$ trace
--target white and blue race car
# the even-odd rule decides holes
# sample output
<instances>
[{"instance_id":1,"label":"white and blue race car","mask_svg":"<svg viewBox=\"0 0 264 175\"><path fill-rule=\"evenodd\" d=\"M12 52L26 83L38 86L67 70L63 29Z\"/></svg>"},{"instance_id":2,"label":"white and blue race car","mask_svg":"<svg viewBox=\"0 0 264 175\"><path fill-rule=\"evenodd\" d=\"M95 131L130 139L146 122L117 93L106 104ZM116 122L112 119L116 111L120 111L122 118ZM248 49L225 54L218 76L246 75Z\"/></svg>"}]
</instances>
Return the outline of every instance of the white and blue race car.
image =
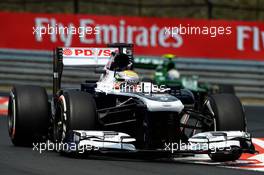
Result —
<instances>
[{"instance_id":1,"label":"white and blue race car","mask_svg":"<svg viewBox=\"0 0 264 175\"><path fill-rule=\"evenodd\" d=\"M68 148L59 151L67 154L80 152L79 148L88 148L84 151L91 154L97 152L115 152L138 153L150 152L154 154L159 153L168 156L188 153L195 154L206 153L215 161L229 161L239 159L242 153L255 153L250 134L246 132L246 121L243 108L238 98L232 94L218 94L209 96L204 100L196 99L190 90L183 89L169 89L164 86L157 86L150 82L142 82L139 76L133 69L133 44L112 44L107 48L57 48L54 55L53 68L53 96L49 101L45 88L27 85L20 85L14 86L10 93L8 114L9 118L9 134L14 145L19 146L31 145L40 142L52 141L53 143L64 144ZM96 82L87 81L81 84L80 89L61 89L61 80L64 66L87 66L96 68L104 66L100 71L101 75L100 79ZM198 103L203 107L196 108Z\"/></svg>"}]
</instances>

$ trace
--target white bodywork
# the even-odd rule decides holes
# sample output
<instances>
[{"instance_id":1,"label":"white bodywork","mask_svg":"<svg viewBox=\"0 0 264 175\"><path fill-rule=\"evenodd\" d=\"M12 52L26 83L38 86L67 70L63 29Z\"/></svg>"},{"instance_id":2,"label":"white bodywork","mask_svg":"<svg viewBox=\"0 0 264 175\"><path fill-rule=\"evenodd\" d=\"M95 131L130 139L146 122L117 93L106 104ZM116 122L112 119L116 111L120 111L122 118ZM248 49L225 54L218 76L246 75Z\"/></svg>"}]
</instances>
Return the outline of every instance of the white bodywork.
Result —
<instances>
[{"instance_id":1,"label":"white bodywork","mask_svg":"<svg viewBox=\"0 0 264 175\"><path fill-rule=\"evenodd\" d=\"M88 131L78 130L74 130L74 139L75 141L79 141L79 147L90 146L92 146L95 150L104 149L115 149L131 151L135 151L136 149L133 143L137 140L124 133L111 131Z\"/></svg>"},{"instance_id":2,"label":"white bodywork","mask_svg":"<svg viewBox=\"0 0 264 175\"><path fill-rule=\"evenodd\" d=\"M63 64L67 66L91 66L95 67L100 66L105 66L106 73L101 75L100 79L97 83L97 88L94 90L99 93L103 93L120 96L124 96L136 98L142 101L146 106L148 111L161 111L182 112L184 106L180 100L175 97L164 92L160 93L130 92L124 92L116 89L116 83L115 72L110 70L109 66L111 63L111 53L116 52L119 48L63 48ZM137 151L134 142L137 140L125 133L110 131L87 131L75 130L72 132L73 140L68 140L68 144L77 144L82 147L87 145L98 150L109 149L132 151ZM206 132L197 134L193 136L188 140L188 144L183 151L199 151L203 150L206 151L226 149L233 147L237 147L242 149L242 145L240 145L240 139L245 139L248 145L252 144L250 134L238 131L214 131L212 132ZM150 90L152 90L152 85L146 82L146 86L151 86ZM179 149L175 151L180 151Z\"/></svg>"},{"instance_id":3,"label":"white bodywork","mask_svg":"<svg viewBox=\"0 0 264 175\"><path fill-rule=\"evenodd\" d=\"M139 99L146 105L148 110L151 111L162 111L179 112L179 113L183 110L184 106L180 100L173 96L165 93L159 94L153 94L150 92L141 93L133 92L121 92L120 89L115 89L115 85L116 81L114 76L114 72L112 71L107 70L106 74L102 76L98 82L97 83L97 88L95 88L95 91L104 93L109 94L117 95L134 97ZM149 82L143 82L142 85L146 87L143 89L149 89L149 86L153 86L151 85L153 84L150 85Z\"/></svg>"},{"instance_id":4,"label":"white bodywork","mask_svg":"<svg viewBox=\"0 0 264 175\"><path fill-rule=\"evenodd\" d=\"M197 151L197 153L200 151L208 151L212 153L223 150L227 151L231 151L231 147L236 147L241 148L239 139L246 139L251 140L250 134L245 132L235 131L222 131L224 132L217 131L208 132L200 133L195 135L190 138L188 143L181 143L180 147L177 147L177 149L172 150L164 147L164 151L170 151L171 153L183 151ZM137 151L137 150L134 144L136 140L127 134L119 132L111 131L94 131L74 130L73 132L74 134L72 143L77 143L79 147L83 147L88 146L94 148L93 150L99 151L102 150L116 150L133 151ZM72 150L68 150L69 152Z\"/></svg>"},{"instance_id":5,"label":"white bodywork","mask_svg":"<svg viewBox=\"0 0 264 175\"><path fill-rule=\"evenodd\" d=\"M106 73L101 75L100 79L97 83L97 88L95 88L95 92L100 92L108 94L127 96L134 97L140 99L147 107L148 111L165 111L176 112L180 113L183 110L184 106L180 100L175 97L168 94L163 93L162 96L152 94L129 92L122 92L118 91L114 88L116 83L115 76L115 72L108 69L109 65L113 61L110 57L112 52L117 52L118 48L76 48L74 47L70 48L62 48L63 64L66 66L95 66L93 67L101 66L105 66ZM164 100L165 97L171 100Z\"/></svg>"},{"instance_id":6,"label":"white bodywork","mask_svg":"<svg viewBox=\"0 0 264 175\"><path fill-rule=\"evenodd\" d=\"M190 149L204 148L208 150L216 150L231 149L231 147L241 147L240 142L237 138L241 138L251 140L251 137L249 133L240 131L216 131L212 132L207 132L199 133L193 136L188 140L190 144Z\"/></svg>"},{"instance_id":7,"label":"white bodywork","mask_svg":"<svg viewBox=\"0 0 264 175\"><path fill-rule=\"evenodd\" d=\"M73 47L69 48L62 48L63 50L63 64L67 66L105 66L108 62L110 58L111 52L114 52L119 49L117 48L78 48Z\"/></svg>"}]
</instances>

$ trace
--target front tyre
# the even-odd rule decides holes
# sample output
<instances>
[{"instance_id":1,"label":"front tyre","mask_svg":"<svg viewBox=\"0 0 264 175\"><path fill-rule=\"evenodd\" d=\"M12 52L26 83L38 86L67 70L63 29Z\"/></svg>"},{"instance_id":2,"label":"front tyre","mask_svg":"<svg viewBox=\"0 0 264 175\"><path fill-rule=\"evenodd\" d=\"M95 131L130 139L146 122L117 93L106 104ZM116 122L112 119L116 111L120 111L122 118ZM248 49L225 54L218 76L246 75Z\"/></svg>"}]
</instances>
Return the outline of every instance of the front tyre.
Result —
<instances>
[{"instance_id":1,"label":"front tyre","mask_svg":"<svg viewBox=\"0 0 264 175\"><path fill-rule=\"evenodd\" d=\"M95 130L96 128L96 124L97 114L95 101L92 95L86 92L72 90L70 91L66 91L59 97L56 114L56 118L54 122L55 124L54 130L54 134L56 139L55 141L58 142L62 142L65 138L66 134L72 130Z\"/></svg>"},{"instance_id":2,"label":"front tyre","mask_svg":"<svg viewBox=\"0 0 264 175\"><path fill-rule=\"evenodd\" d=\"M246 131L246 121L244 111L241 103L239 99L235 95L231 94L214 94L216 95L212 95L208 98L209 106L214 114L214 131ZM209 154L210 158L215 161L221 162L226 161L233 161L239 159L242 153L238 148L231 148L231 151L224 153L215 153Z\"/></svg>"}]
</instances>

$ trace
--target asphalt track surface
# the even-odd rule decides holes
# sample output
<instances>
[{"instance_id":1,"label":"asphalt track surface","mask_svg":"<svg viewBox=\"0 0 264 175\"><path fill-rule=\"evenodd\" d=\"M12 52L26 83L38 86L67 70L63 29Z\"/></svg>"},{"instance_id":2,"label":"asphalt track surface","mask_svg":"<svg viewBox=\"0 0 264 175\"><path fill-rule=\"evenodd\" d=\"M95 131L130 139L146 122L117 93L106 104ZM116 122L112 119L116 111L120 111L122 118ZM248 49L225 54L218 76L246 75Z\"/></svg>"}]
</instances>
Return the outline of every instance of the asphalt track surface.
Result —
<instances>
[{"instance_id":1,"label":"asphalt track surface","mask_svg":"<svg viewBox=\"0 0 264 175\"><path fill-rule=\"evenodd\" d=\"M6 117L2 116L0 118L0 175L55 175L59 174L68 175L91 175L89 174L98 175L139 175L158 174L171 175L169 174L178 175L191 175L195 174L200 175L227 175L250 174L263 174L263 172L257 172L245 170L242 170L219 167L212 165L201 165L168 161L150 161L133 159L112 157L110 156L95 156L82 159L77 159L64 157L54 152L45 152L41 154L37 151L33 151L32 148L14 147L10 142L7 131L7 122ZM253 135L253 137L264 137L264 107L250 106L245 108L248 121L248 126L249 130Z\"/></svg>"}]
</instances>

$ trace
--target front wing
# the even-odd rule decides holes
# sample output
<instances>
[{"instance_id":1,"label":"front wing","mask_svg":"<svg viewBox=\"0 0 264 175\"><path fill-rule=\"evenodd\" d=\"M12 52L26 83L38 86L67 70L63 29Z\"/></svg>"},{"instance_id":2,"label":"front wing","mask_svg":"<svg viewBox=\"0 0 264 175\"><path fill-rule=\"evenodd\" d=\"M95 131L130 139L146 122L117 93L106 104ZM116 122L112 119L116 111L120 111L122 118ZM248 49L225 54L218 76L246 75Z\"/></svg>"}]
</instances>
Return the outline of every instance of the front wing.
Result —
<instances>
[{"instance_id":1,"label":"front wing","mask_svg":"<svg viewBox=\"0 0 264 175\"><path fill-rule=\"evenodd\" d=\"M151 150L141 150L137 149L135 145L136 139L132 137L125 133L118 132L112 131L95 131L73 130L67 134L64 143L68 145L67 149L62 152L69 153L82 153L86 152L90 153L95 152L109 152L144 153L165 153L168 155L172 155L189 153L194 154L206 154L219 152L224 153L230 152L234 148L238 149L244 153L254 153L256 152L249 133L245 132L237 131L216 131L200 133L195 135L190 138L187 143L164 143L164 147L159 149ZM73 145L73 149L71 149Z\"/></svg>"}]
</instances>

